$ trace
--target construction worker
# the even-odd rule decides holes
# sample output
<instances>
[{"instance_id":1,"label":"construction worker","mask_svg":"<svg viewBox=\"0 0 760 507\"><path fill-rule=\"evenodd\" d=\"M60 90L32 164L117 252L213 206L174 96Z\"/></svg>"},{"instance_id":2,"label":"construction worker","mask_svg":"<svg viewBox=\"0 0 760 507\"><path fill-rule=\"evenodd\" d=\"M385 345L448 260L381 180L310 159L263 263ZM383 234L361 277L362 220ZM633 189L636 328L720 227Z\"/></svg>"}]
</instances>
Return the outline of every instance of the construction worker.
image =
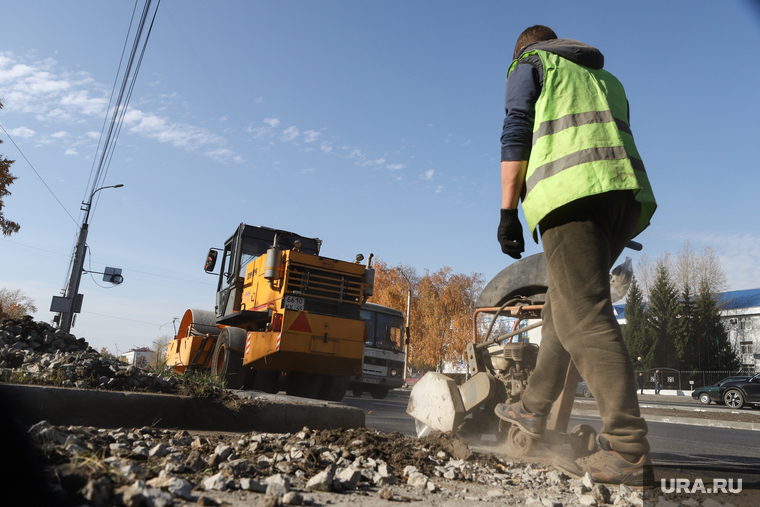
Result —
<instances>
[{"instance_id":1,"label":"construction worker","mask_svg":"<svg viewBox=\"0 0 760 507\"><path fill-rule=\"evenodd\" d=\"M501 164L502 206L497 238L504 253L518 260L524 250L523 230L516 210L520 197L530 233L536 242L539 230L547 261L549 286L543 313L542 339L536 366L519 403L497 405L496 414L536 439L542 436L551 407L563 390L566 371L571 358L595 396L604 425L598 440L599 452L575 461L560 456L553 461L556 468L576 478L588 473L601 483L639 485L653 483L646 422L640 415L632 364L614 314L610 295L609 270L629 241L647 227L657 205L631 134L627 99L620 81L603 69L604 58L599 50L575 40L559 39L550 28L539 25L528 28L519 36L507 78Z\"/></svg>"}]
</instances>

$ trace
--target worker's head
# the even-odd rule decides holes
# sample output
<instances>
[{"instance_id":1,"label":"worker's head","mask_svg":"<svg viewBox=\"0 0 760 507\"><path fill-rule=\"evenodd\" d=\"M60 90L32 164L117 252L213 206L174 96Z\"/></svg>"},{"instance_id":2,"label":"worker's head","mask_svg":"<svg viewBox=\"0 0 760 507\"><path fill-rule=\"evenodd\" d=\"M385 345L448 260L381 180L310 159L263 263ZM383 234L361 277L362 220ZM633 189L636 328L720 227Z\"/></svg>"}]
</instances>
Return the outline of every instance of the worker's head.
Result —
<instances>
[{"instance_id":1,"label":"worker's head","mask_svg":"<svg viewBox=\"0 0 760 507\"><path fill-rule=\"evenodd\" d=\"M535 42L556 39L558 38L554 31L549 27L542 25L535 25L528 28L521 33L517 40L514 52L514 58L515 60L523 48L530 44Z\"/></svg>"}]
</instances>

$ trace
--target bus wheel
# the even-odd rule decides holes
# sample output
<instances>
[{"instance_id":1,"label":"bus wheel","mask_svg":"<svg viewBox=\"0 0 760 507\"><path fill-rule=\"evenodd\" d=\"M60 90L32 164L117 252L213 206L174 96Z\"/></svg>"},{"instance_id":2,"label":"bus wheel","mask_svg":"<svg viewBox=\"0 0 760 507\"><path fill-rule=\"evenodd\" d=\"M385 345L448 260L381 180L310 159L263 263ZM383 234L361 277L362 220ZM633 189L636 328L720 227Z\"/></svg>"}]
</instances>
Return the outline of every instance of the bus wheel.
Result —
<instances>
[{"instance_id":1,"label":"bus wheel","mask_svg":"<svg viewBox=\"0 0 760 507\"><path fill-rule=\"evenodd\" d=\"M325 375L322 382L322 386L319 393L319 399L330 401L341 401L345 395L348 389L348 385L350 380L350 376L335 376Z\"/></svg>"},{"instance_id":2,"label":"bus wheel","mask_svg":"<svg viewBox=\"0 0 760 507\"><path fill-rule=\"evenodd\" d=\"M372 398L377 399L384 399L388 395L389 389L390 388L376 388L370 391Z\"/></svg>"}]
</instances>

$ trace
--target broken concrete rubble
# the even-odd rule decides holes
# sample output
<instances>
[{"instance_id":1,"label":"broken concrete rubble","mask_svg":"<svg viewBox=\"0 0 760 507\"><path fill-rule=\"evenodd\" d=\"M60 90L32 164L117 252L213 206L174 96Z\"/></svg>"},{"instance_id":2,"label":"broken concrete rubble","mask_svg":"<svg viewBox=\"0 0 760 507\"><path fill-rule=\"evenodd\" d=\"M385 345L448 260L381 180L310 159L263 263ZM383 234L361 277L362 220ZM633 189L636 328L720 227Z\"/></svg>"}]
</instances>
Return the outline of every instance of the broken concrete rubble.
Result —
<instances>
[{"instance_id":1,"label":"broken concrete rubble","mask_svg":"<svg viewBox=\"0 0 760 507\"><path fill-rule=\"evenodd\" d=\"M588 498L600 506L602 501L619 506L643 505L643 494L624 487L608 488L609 498L596 484L570 479L556 471L489 454L474 453L463 442L447 434L434 433L420 440L395 433L388 435L369 428L321 430L304 429L291 433L267 433L255 432L228 434L195 433L150 427L106 429L87 426L62 426L40 421L27 429L44 467L45 478L54 495L67 505L88 505L94 507L110 505L140 506L199 505L315 505L350 503L361 497L364 505L379 505L389 501L414 502L420 505L465 505L477 501L496 502L500 505L579 505ZM181 394L185 380L166 378L103 357L80 338L54 330L49 325L26 321L0 322L0 378L35 377L39 382L89 389L118 389ZM210 394L226 395L223 391L207 385Z\"/></svg>"}]
</instances>

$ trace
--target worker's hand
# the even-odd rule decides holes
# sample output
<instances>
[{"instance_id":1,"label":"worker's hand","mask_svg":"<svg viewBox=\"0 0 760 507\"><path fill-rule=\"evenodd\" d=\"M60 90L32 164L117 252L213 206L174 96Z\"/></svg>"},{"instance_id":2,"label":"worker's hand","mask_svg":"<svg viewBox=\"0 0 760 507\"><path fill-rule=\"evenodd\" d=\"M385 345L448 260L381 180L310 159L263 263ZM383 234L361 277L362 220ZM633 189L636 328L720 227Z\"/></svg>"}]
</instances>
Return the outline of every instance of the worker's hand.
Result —
<instances>
[{"instance_id":1,"label":"worker's hand","mask_svg":"<svg viewBox=\"0 0 760 507\"><path fill-rule=\"evenodd\" d=\"M522 226L518 217L517 208L513 209L501 209L501 218L498 230L497 237L503 253L508 255L515 259L520 259L522 251L524 253L524 243Z\"/></svg>"}]
</instances>

